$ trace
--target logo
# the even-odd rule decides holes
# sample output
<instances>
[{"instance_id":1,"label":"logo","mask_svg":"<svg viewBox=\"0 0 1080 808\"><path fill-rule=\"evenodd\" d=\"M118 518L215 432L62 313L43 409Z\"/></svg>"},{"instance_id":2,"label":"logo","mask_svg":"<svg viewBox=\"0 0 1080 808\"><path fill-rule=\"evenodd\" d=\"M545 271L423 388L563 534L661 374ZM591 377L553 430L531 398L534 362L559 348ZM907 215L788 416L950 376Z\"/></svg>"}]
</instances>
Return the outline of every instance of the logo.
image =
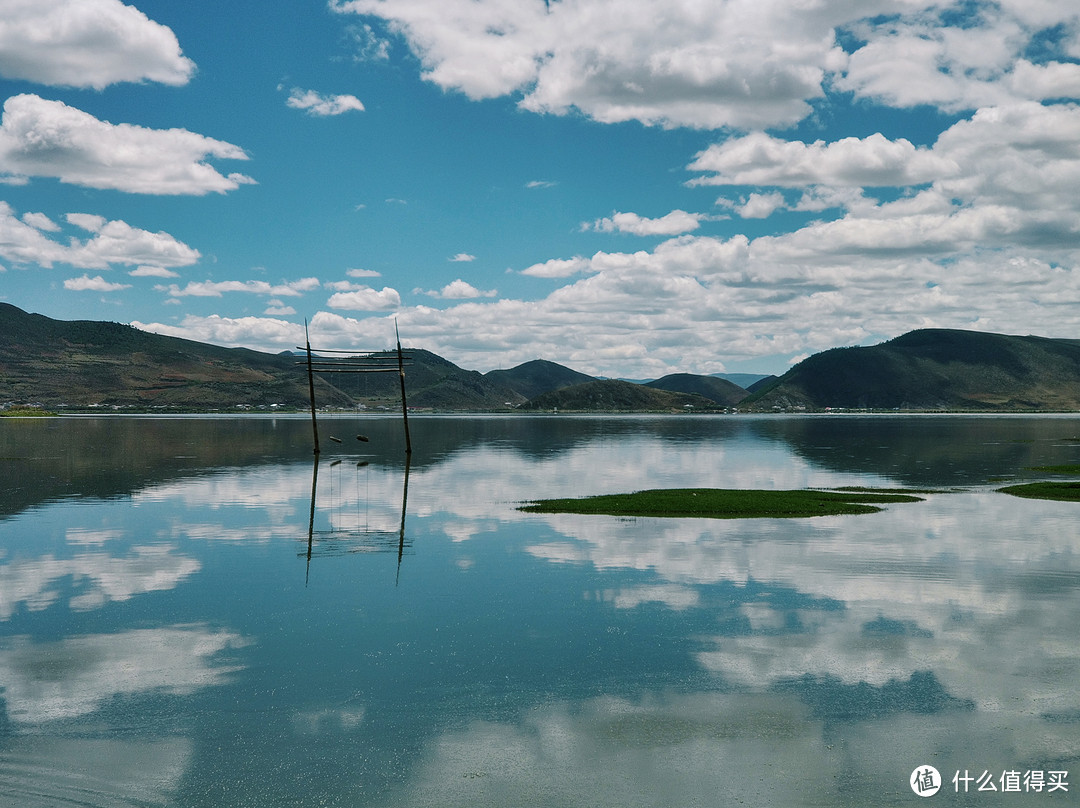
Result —
<instances>
[{"instance_id":1,"label":"logo","mask_svg":"<svg viewBox=\"0 0 1080 808\"><path fill-rule=\"evenodd\" d=\"M932 796L937 793L942 784L941 776L936 768L928 765L919 765L912 773L909 780L912 789L914 793L922 797L927 797Z\"/></svg>"}]
</instances>

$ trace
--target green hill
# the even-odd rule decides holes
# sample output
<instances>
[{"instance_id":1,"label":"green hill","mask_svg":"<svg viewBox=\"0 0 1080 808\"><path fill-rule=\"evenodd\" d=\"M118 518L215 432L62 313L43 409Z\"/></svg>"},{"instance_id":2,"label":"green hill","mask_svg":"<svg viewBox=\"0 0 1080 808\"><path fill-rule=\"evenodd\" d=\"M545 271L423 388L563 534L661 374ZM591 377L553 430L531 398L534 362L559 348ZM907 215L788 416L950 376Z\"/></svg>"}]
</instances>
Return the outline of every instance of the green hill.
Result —
<instances>
[{"instance_id":1,"label":"green hill","mask_svg":"<svg viewBox=\"0 0 1080 808\"><path fill-rule=\"evenodd\" d=\"M588 382L545 393L522 405L521 409L532 410L591 411L640 411L659 412L685 409L689 407L704 410L716 410L716 403L697 394L670 392L630 382L608 379Z\"/></svg>"},{"instance_id":2,"label":"green hill","mask_svg":"<svg viewBox=\"0 0 1080 808\"><path fill-rule=\"evenodd\" d=\"M295 367L295 357L226 348L144 332L123 324L92 321L58 321L0 303L0 401L40 403L50 407L67 406L79 408L97 406L194 409L277 404L303 407L308 400L306 377ZM322 380L317 395L328 403L345 403L348 399Z\"/></svg>"},{"instance_id":3,"label":"green hill","mask_svg":"<svg viewBox=\"0 0 1080 808\"><path fill-rule=\"evenodd\" d=\"M685 373L667 375L645 385L649 387L670 392L691 393L702 396L723 407L734 406L749 395L748 391L728 380L712 376L703 376Z\"/></svg>"},{"instance_id":4,"label":"green hill","mask_svg":"<svg viewBox=\"0 0 1080 808\"><path fill-rule=\"evenodd\" d=\"M509 387L528 400L547 392L595 380L592 377L547 360L532 360L508 370L497 370L486 373L485 378Z\"/></svg>"},{"instance_id":5,"label":"green hill","mask_svg":"<svg viewBox=\"0 0 1080 808\"><path fill-rule=\"evenodd\" d=\"M741 404L755 409L794 408L951 409L1005 411L1080 409L1080 340L1056 339L941 329L921 329L875 346L832 349L809 357Z\"/></svg>"}]
</instances>

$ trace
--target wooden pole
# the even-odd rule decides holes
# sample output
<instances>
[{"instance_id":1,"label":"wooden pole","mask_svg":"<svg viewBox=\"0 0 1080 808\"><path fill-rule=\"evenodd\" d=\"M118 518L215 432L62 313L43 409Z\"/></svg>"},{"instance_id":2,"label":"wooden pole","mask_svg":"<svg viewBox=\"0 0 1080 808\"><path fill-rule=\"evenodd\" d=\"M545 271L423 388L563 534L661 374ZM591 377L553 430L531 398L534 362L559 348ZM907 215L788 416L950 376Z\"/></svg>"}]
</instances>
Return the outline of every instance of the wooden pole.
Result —
<instances>
[{"instance_id":1,"label":"wooden pole","mask_svg":"<svg viewBox=\"0 0 1080 808\"><path fill-rule=\"evenodd\" d=\"M411 440L408 421L405 385L405 375L402 351L397 322L395 318L395 331L397 342L397 350L402 406L404 428L406 445L406 452L407 456L411 456L412 452Z\"/></svg>"},{"instance_id":2,"label":"wooden pole","mask_svg":"<svg viewBox=\"0 0 1080 808\"><path fill-rule=\"evenodd\" d=\"M319 439L317 426L316 409L314 393L312 357L307 321L305 318L305 334L309 390L314 446L314 453L317 457L320 453Z\"/></svg>"}]
</instances>

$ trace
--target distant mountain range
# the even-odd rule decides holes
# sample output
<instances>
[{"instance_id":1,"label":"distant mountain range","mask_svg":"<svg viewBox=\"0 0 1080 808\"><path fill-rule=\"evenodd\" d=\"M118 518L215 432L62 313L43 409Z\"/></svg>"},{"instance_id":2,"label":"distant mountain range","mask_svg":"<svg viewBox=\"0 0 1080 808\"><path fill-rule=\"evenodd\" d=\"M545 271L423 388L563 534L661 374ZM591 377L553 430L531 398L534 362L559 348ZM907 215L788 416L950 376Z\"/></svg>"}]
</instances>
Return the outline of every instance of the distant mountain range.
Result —
<instances>
[{"instance_id":1,"label":"distant mountain range","mask_svg":"<svg viewBox=\"0 0 1080 808\"><path fill-rule=\"evenodd\" d=\"M1080 340L1019 336L945 329L920 329L872 347L837 348L812 355L741 403L757 409L804 409L812 410L854 408L891 409L1020 411L1029 410L1080 410Z\"/></svg>"},{"instance_id":2,"label":"distant mountain range","mask_svg":"<svg viewBox=\"0 0 1080 808\"><path fill-rule=\"evenodd\" d=\"M427 350L409 349L406 373L408 402L411 407L459 411L617 411L814 410L851 408L941 410L1080 410L1080 341L924 328L876 346L827 350L800 363L780 377L741 376L750 384L749 390L725 378L680 373L644 383L594 378L544 359L484 374L459 367ZM127 408L162 411L305 408L309 401L303 355L292 352L276 354L218 346L148 333L123 324L93 321L58 321L0 302L0 403L38 404L50 408ZM316 373L316 400L319 406L386 408L399 407L400 388L397 373ZM396 354L383 353L380 358L396 363Z\"/></svg>"}]
</instances>

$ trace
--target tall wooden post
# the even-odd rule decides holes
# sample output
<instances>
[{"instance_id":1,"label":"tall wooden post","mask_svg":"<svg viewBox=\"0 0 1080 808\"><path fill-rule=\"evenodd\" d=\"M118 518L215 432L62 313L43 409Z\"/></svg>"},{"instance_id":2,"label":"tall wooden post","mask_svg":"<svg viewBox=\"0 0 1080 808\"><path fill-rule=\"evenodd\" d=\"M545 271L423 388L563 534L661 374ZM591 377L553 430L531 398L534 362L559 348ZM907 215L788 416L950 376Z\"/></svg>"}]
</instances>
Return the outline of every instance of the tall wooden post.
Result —
<instances>
[{"instance_id":1,"label":"tall wooden post","mask_svg":"<svg viewBox=\"0 0 1080 808\"><path fill-rule=\"evenodd\" d=\"M307 320L305 318L305 333L309 391L312 424L314 445L314 453L317 457L320 453L320 449L317 425L313 378L312 355L308 330Z\"/></svg>"},{"instance_id":2,"label":"tall wooden post","mask_svg":"<svg viewBox=\"0 0 1080 808\"><path fill-rule=\"evenodd\" d=\"M412 452L411 439L409 430L405 384L405 375L402 350L400 342L400 338L396 318L395 320L395 333L397 341L397 349L399 372L404 428L406 445L406 455L411 456Z\"/></svg>"}]
</instances>

